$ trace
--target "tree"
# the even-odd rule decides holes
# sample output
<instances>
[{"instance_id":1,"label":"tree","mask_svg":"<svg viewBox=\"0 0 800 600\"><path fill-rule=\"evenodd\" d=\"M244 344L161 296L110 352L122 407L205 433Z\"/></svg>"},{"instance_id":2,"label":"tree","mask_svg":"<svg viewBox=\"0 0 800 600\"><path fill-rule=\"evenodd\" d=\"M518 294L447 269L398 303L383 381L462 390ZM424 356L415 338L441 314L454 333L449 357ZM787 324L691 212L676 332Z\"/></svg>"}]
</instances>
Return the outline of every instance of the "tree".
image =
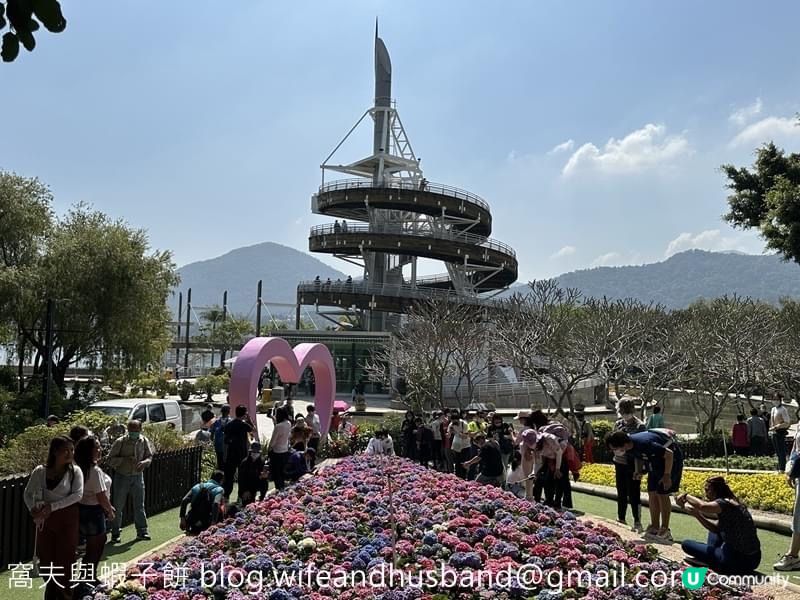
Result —
<instances>
[{"instance_id":1,"label":"tree","mask_svg":"<svg viewBox=\"0 0 800 600\"><path fill-rule=\"evenodd\" d=\"M179 281L169 252L150 252L146 233L80 205L56 223L35 259L18 274L25 285L17 288L13 301L13 318L24 340L35 351L34 374L44 373L46 352L45 327L45 306L49 298L55 300L52 374L55 382L61 389L68 366L80 362L102 362L105 367L135 368L147 363L159 361L170 342L169 323L170 317L166 302L170 291Z\"/></svg>"},{"instance_id":2,"label":"tree","mask_svg":"<svg viewBox=\"0 0 800 600\"><path fill-rule=\"evenodd\" d=\"M632 307L638 303L632 300L612 301L605 298L583 300L578 290L561 288L556 280L532 281L527 295L515 295L505 304L503 316L497 322L498 345L503 357L524 376L537 382L556 411L563 411L567 406L574 415L573 392L584 382L594 377L606 378L606 366L612 363L630 338L640 332L642 323L633 317Z\"/></svg>"},{"instance_id":3,"label":"tree","mask_svg":"<svg viewBox=\"0 0 800 600\"><path fill-rule=\"evenodd\" d=\"M229 313L224 321L218 321L215 327L209 333L209 337L204 339L215 348L218 348L225 352L231 349L240 349L245 341L255 335L255 328L253 323L249 319Z\"/></svg>"},{"instance_id":4,"label":"tree","mask_svg":"<svg viewBox=\"0 0 800 600\"><path fill-rule=\"evenodd\" d=\"M723 217L735 227L743 229L758 229L766 242L767 247L780 253L785 259L800 263L800 154L795 153L787 154L770 142L758 149L752 170L727 164L720 167L728 179L727 187L733 192L726 198L730 209Z\"/></svg>"},{"instance_id":5,"label":"tree","mask_svg":"<svg viewBox=\"0 0 800 600\"><path fill-rule=\"evenodd\" d=\"M364 367L368 377L398 392L410 406L417 410L443 406L442 390L445 377L459 374L458 364L464 365L464 358L480 345L473 342L467 344L457 338L464 335L479 336L478 329L464 328L464 323L470 323L478 316L473 308L444 299L434 299L418 303L409 311L404 322L394 335L389 345L376 351ZM459 352L462 358L460 364L455 357Z\"/></svg>"},{"instance_id":6,"label":"tree","mask_svg":"<svg viewBox=\"0 0 800 600\"><path fill-rule=\"evenodd\" d=\"M215 305L202 312L200 316L203 322L200 328L200 338L211 345L211 363L213 366L214 358L214 351L216 347L214 344L215 338L216 327L225 320L226 315L222 307ZM221 355L224 356L224 349Z\"/></svg>"},{"instance_id":7,"label":"tree","mask_svg":"<svg viewBox=\"0 0 800 600\"><path fill-rule=\"evenodd\" d=\"M23 366L32 353L23 336L16 336L17 330L14 310L15 300L24 294L28 284L27 277L28 270L39 256L46 237L53 229L52 193L39 179L22 177L12 173L0 171L0 328L3 332L3 340L10 343L12 335L16 337L12 354L16 356L18 363L18 376L21 387L23 383Z\"/></svg>"},{"instance_id":8,"label":"tree","mask_svg":"<svg viewBox=\"0 0 800 600\"><path fill-rule=\"evenodd\" d=\"M628 304L632 319L639 323L616 350L605 366L617 400L629 392L628 386L632 386L642 400L642 413L650 403L658 403L660 398L677 378L685 366L684 354L680 349L675 339L676 331L674 316L660 306L635 303Z\"/></svg>"},{"instance_id":9,"label":"tree","mask_svg":"<svg viewBox=\"0 0 800 600\"><path fill-rule=\"evenodd\" d=\"M8 26L9 31L3 34L0 55L5 63L15 61L19 53L20 43L28 52L33 51L36 42L33 34L43 25L49 32L60 33L66 28L66 21L62 13L60 3L56 0L6 0L0 2L0 32Z\"/></svg>"}]
</instances>

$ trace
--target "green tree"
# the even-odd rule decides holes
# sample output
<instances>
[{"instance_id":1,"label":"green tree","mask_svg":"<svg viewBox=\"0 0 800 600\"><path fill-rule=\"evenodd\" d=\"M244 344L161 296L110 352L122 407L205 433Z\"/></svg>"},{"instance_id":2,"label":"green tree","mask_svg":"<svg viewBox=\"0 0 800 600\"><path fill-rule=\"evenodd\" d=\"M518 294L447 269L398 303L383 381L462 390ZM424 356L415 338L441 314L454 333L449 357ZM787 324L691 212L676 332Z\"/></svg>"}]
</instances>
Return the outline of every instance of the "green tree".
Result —
<instances>
[{"instance_id":1,"label":"green tree","mask_svg":"<svg viewBox=\"0 0 800 600\"><path fill-rule=\"evenodd\" d=\"M132 368L150 362L158 362L170 341L168 326L170 315L165 301L178 278L169 252L150 251L146 232L130 228L123 221L113 221L106 215L79 205L71 210L52 230L39 256L21 274L25 282L24 288L19 288L14 304L14 318L24 340L35 352L34 373L44 372L45 342L45 307L48 298L55 299L53 380L62 388L68 366L83 361L102 362L105 367Z\"/></svg>"},{"instance_id":2,"label":"green tree","mask_svg":"<svg viewBox=\"0 0 800 600\"><path fill-rule=\"evenodd\" d=\"M62 13L60 3L56 0L6 0L0 2L0 31L8 27L9 31L3 34L0 55L4 62L12 62L17 58L21 44L26 50L31 51L35 48L36 43L33 33L39 29L41 23L49 32L60 33L66 28L66 21Z\"/></svg>"},{"instance_id":3,"label":"green tree","mask_svg":"<svg viewBox=\"0 0 800 600\"><path fill-rule=\"evenodd\" d=\"M770 142L757 149L756 159L751 169L724 164L721 168L728 179L727 187L733 192L726 198L730 209L723 217L733 226L742 229L758 229L768 248L779 252L785 259L800 263L800 153L787 154Z\"/></svg>"}]
</instances>

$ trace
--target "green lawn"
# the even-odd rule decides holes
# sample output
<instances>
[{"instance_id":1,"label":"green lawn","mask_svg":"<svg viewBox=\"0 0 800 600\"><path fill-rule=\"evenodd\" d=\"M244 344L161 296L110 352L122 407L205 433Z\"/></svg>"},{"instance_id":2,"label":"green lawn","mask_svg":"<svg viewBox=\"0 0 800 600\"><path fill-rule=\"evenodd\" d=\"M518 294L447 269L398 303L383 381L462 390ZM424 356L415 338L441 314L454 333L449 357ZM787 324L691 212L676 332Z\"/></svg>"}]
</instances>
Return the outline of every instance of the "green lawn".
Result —
<instances>
[{"instance_id":1,"label":"green lawn","mask_svg":"<svg viewBox=\"0 0 800 600\"><path fill-rule=\"evenodd\" d=\"M759 570L766 575L774 572L772 566L788 549L790 537L769 531L759 530L762 552L762 560ZM588 515L596 515L607 519L616 521L617 516L616 501L573 491L573 503L576 509L584 512ZM694 518L684 514L672 513L670 528L678 546L682 540L687 539L705 540L707 532ZM646 506L642 506L642 519L645 526L649 523L649 510ZM791 582L796 583L800 582L800 577L795 577Z\"/></svg>"}]
</instances>

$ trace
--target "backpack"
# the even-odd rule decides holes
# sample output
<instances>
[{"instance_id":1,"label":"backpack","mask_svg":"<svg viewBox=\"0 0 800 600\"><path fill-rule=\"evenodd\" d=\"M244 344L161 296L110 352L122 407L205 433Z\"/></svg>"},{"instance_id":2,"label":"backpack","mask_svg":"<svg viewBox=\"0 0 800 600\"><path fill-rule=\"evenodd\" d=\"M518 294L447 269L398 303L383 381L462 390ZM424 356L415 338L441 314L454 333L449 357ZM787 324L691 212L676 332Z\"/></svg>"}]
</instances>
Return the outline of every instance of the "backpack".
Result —
<instances>
[{"instance_id":1,"label":"backpack","mask_svg":"<svg viewBox=\"0 0 800 600\"><path fill-rule=\"evenodd\" d=\"M563 459L566 460L567 465L568 469L571 473L579 473L582 467L582 464L579 456L575 448L569 443L563 453Z\"/></svg>"},{"instance_id":2,"label":"backpack","mask_svg":"<svg viewBox=\"0 0 800 600\"><path fill-rule=\"evenodd\" d=\"M201 484L200 489L192 501L186 518L189 529L193 531L201 531L207 529L212 523L212 514L215 494L213 493L219 485L212 486L207 483Z\"/></svg>"},{"instance_id":3,"label":"backpack","mask_svg":"<svg viewBox=\"0 0 800 600\"><path fill-rule=\"evenodd\" d=\"M562 445L569 442L570 438L569 432L565 426L560 423L553 422L539 428L539 432L553 435L558 438Z\"/></svg>"}]
</instances>

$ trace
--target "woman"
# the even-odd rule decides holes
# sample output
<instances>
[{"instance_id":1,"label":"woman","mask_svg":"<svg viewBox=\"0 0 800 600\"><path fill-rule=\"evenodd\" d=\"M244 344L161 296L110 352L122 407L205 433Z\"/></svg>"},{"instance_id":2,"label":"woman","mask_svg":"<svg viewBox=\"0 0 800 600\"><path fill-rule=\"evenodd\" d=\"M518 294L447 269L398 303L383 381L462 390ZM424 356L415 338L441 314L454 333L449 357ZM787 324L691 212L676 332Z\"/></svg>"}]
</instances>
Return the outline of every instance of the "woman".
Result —
<instances>
[{"instance_id":1,"label":"woman","mask_svg":"<svg viewBox=\"0 0 800 600\"><path fill-rule=\"evenodd\" d=\"M460 412L456 411L451 416L451 420L448 426L447 434L451 440L451 451L453 458L455 475L463 479L468 479L468 471L463 468L462 464L470 459L471 440L467 431L467 425L461 418Z\"/></svg>"},{"instance_id":2,"label":"woman","mask_svg":"<svg viewBox=\"0 0 800 600\"><path fill-rule=\"evenodd\" d=\"M511 426L503 421L502 415L494 413L491 419L491 423L487 431L487 437L494 439L497 442L501 452L501 456L503 464L503 477L505 479L511 457L514 450L513 439L513 432Z\"/></svg>"},{"instance_id":3,"label":"woman","mask_svg":"<svg viewBox=\"0 0 800 600\"><path fill-rule=\"evenodd\" d=\"M613 458L617 496L618 521L623 524L627 524L626 517L627 510L630 505L633 522L632 530L640 534L643 530L641 519L641 481L635 478L635 459L631 456L624 452L615 452ZM646 430L644 423L634 415L634 403L630 400L623 400L618 403L617 411L620 418L614 423L614 431L621 431L630 435Z\"/></svg>"},{"instance_id":4,"label":"woman","mask_svg":"<svg viewBox=\"0 0 800 600\"><path fill-rule=\"evenodd\" d=\"M416 425L414 413L411 411L407 411L401 426L401 430L403 442L403 456L413 460L415 457L415 452L416 440L415 435Z\"/></svg>"},{"instance_id":5,"label":"woman","mask_svg":"<svg viewBox=\"0 0 800 600\"><path fill-rule=\"evenodd\" d=\"M567 494L569 482L569 472L563 446L559 438L551 433L529 429L521 433L523 457L527 451L527 461L524 457L524 462L529 463L532 454L534 465L533 470L536 474L537 482L542 481L546 505L561 510L562 504L566 508L572 508L571 494Z\"/></svg>"},{"instance_id":6,"label":"woman","mask_svg":"<svg viewBox=\"0 0 800 600\"><path fill-rule=\"evenodd\" d=\"M756 527L749 511L733 493L723 477L717 476L708 479L705 484L705 493L707 502L685 493L676 499L677 504L694 516L709 532L706 543L686 539L682 544L683 551L695 560L688 560L693 564L709 567L722 574L741 575L749 574L757 568L761 560L761 550ZM717 522L712 522L706 515L713 515Z\"/></svg>"},{"instance_id":7,"label":"woman","mask_svg":"<svg viewBox=\"0 0 800 600\"><path fill-rule=\"evenodd\" d=\"M275 417L275 424L268 448L269 454L270 473L274 482L276 489L280 490L285 487L285 479L286 465L290 449L291 425L286 408L282 407L276 410Z\"/></svg>"},{"instance_id":8,"label":"woman","mask_svg":"<svg viewBox=\"0 0 800 600\"><path fill-rule=\"evenodd\" d=\"M83 476L84 486L83 495L79 503L79 526L80 536L86 540L86 553L82 560L83 563L92 565L95 573L106 543L106 521L113 521L116 513L109 499L109 495L111 487L111 479L98 465L102 457L102 450L99 441L93 437L88 437L79 441L75 448L75 463L80 469Z\"/></svg>"},{"instance_id":9,"label":"woman","mask_svg":"<svg viewBox=\"0 0 800 600\"><path fill-rule=\"evenodd\" d=\"M795 498L792 517L792 535L789 549L773 567L776 571L795 571L800 570L800 459L800 426L795 435L793 447L788 461L785 470L787 484L795 490Z\"/></svg>"},{"instance_id":10,"label":"woman","mask_svg":"<svg viewBox=\"0 0 800 600\"><path fill-rule=\"evenodd\" d=\"M45 600L71 598L70 578L75 561L79 532L79 513L78 502L82 499L84 484L83 473L73 465L74 444L67 436L58 436L51 441L46 464L38 466L32 472L24 493L24 500L37 527L37 553L42 565L53 566L53 577L48 581L45 591Z\"/></svg>"}]
</instances>

